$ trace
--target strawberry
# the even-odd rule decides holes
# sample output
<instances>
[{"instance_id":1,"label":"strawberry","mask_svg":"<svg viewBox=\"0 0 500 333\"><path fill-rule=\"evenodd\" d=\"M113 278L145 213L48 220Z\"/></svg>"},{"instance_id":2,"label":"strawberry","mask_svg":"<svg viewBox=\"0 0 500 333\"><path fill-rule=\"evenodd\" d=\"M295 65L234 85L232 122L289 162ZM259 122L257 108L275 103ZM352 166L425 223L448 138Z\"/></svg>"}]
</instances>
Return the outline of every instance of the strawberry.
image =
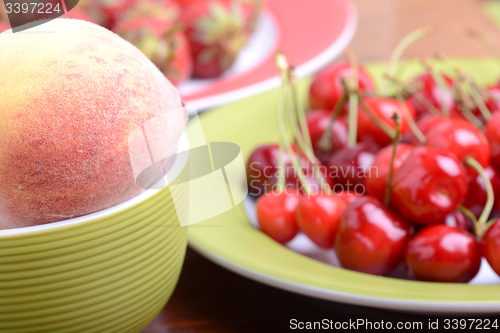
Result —
<instances>
[{"instance_id":1,"label":"strawberry","mask_svg":"<svg viewBox=\"0 0 500 333\"><path fill-rule=\"evenodd\" d=\"M212 78L220 75L231 66L240 51L246 44L248 37L248 23L250 19L251 13L248 6L246 6L243 0L211 0L207 1L197 0L188 1L184 0L175 0L180 2L182 9L181 21L185 26L186 30L186 34L189 40L193 62L193 77L200 78Z\"/></svg>"},{"instance_id":2,"label":"strawberry","mask_svg":"<svg viewBox=\"0 0 500 333\"><path fill-rule=\"evenodd\" d=\"M166 1L141 1L129 9L115 26L114 31L133 44L147 56L174 85L178 85L191 76L192 69L192 65L189 48L189 44L179 25L175 23L180 11L176 5Z\"/></svg>"},{"instance_id":3,"label":"strawberry","mask_svg":"<svg viewBox=\"0 0 500 333\"><path fill-rule=\"evenodd\" d=\"M78 7L79 9L84 11L91 17L92 21L97 23L102 26L111 29L117 23L119 19L132 5L139 0L79 0Z\"/></svg>"},{"instance_id":4,"label":"strawberry","mask_svg":"<svg viewBox=\"0 0 500 333\"><path fill-rule=\"evenodd\" d=\"M248 22L247 27L248 32L251 33L254 31L256 26L258 22L258 20L263 10L265 0L242 0L244 4L250 8L250 14Z\"/></svg>"}]
</instances>

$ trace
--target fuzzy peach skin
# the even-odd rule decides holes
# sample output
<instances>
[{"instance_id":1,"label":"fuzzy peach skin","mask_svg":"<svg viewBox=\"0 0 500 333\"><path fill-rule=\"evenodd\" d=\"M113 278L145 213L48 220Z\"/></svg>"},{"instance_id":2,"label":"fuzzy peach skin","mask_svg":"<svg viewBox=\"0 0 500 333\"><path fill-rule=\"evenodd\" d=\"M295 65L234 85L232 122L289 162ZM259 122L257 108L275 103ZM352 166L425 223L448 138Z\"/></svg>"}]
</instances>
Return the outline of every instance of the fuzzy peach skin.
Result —
<instances>
[{"instance_id":1,"label":"fuzzy peach skin","mask_svg":"<svg viewBox=\"0 0 500 333\"><path fill-rule=\"evenodd\" d=\"M0 226L11 228L43 224L88 214L113 206L137 195L143 190L135 184L130 155L143 160L135 162L148 166L151 162L147 151L134 151L131 147L144 147L132 133L150 120L159 116L167 121L156 128L169 134L165 143L165 133L146 133L148 144L165 148L163 155L173 152L187 120L187 115L177 91L158 69L135 47L110 31L92 23L69 19L58 19L14 35L10 30L0 34Z\"/></svg>"}]
</instances>

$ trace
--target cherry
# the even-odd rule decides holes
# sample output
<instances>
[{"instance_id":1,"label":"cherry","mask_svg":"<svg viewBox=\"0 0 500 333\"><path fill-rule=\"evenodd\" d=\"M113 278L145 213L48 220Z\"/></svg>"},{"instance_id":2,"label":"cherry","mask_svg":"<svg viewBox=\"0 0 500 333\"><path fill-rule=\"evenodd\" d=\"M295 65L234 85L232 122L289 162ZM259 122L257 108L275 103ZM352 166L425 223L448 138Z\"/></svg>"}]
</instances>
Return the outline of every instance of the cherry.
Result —
<instances>
[{"instance_id":1,"label":"cherry","mask_svg":"<svg viewBox=\"0 0 500 333\"><path fill-rule=\"evenodd\" d=\"M393 147L392 146L388 146L379 151L379 152L375 157L372 167L376 172L369 173L365 181L365 185L367 194L376 198L381 202L385 202L386 191ZM394 174L408 157L413 149L413 147L407 144L403 144L399 143L396 150L393 167Z\"/></svg>"},{"instance_id":2,"label":"cherry","mask_svg":"<svg viewBox=\"0 0 500 333\"><path fill-rule=\"evenodd\" d=\"M470 177L468 193L463 203L463 206L470 210L478 219L481 214L487 201L487 195L486 186L481 176L474 172L475 177ZM485 169L485 173L491 182L496 199L498 199L500 194L500 175L496 169L489 165Z\"/></svg>"},{"instance_id":3,"label":"cherry","mask_svg":"<svg viewBox=\"0 0 500 333\"><path fill-rule=\"evenodd\" d=\"M339 62L328 67L317 74L310 87L309 94L309 105L311 109L317 109L332 110L337 102L344 95L344 90L341 79L343 77L348 77L352 76L353 72L349 64L345 62ZM374 81L368 73L363 67L358 67L358 79L359 91L374 91Z\"/></svg>"},{"instance_id":4,"label":"cherry","mask_svg":"<svg viewBox=\"0 0 500 333\"><path fill-rule=\"evenodd\" d=\"M402 135L406 134L410 129L408 122L403 113L401 106L396 99L390 98L365 98L364 100L368 108L372 111L373 115L393 129L395 128L394 122L391 119L394 113L398 114L400 121L400 131ZM388 135L377 125L374 122L362 108L359 108L358 113L358 125L357 138L358 142L374 142L382 147L391 143L393 139L392 137ZM407 108L412 118L414 118L414 110L411 104L407 102L405 102Z\"/></svg>"},{"instance_id":5,"label":"cherry","mask_svg":"<svg viewBox=\"0 0 500 333\"><path fill-rule=\"evenodd\" d=\"M247 162L247 179L249 192L251 195L258 196L272 190L277 183L277 176L279 171L279 146L276 144L268 144L257 147L251 154ZM286 188L302 188L297 176L297 171L292 167L291 162L287 154L285 152L284 157L285 164ZM305 174L305 178L313 191L319 191L320 186L314 175L312 165L305 158L301 157L300 162L301 167ZM333 181L328 175L326 168L318 168L322 174L331 188ZM295 153L296 149L292 144L292 149Z\"/></svg>"},{"instance_id":6,"label":"cherry","mask_svg":"<svg viewBox=\"0 0 500 333\"><path fill-rule=\"evenodd\" d=\"M337 228L338 221L346 206L345 202L335 194L328 194L323 191L318 193L300 197L295 213L297 223L301 231L316 244L321 247L328 249L333 247Z\"/></svg>"},{"instance_id":7,"label":"cherry","mask_svg":"<svg viewBox=\"0 0 500 333\"><path fill-rule=\"evenodd\" d=\"M430 224L443 223L447 215L457 209L464 199L467 193L467 179L465 170L462 164L454 154L442 149L423 147L416 147L407 159L394 174L393 182L392 203L403 216L419 224Z\"/></svg>"},{"instance_id":8,"label":"cherry","mask_svg":"<svg viewBox=\"0 0 500 333\"><path fill-rule=\"evenodd\" d=\"M500 102L497 98L489 97L485 102L485 104L490 112L493 114L500 110ZM500 82L495 86L487 87L486 89L488 90L491 95L496 95L496 97L500 97Z\"/></svg>"},{"instance_id":9,"label":"cherry","mask_svg":"<svg viewBox=\"0 0 500 333\"><path fill-rule=\"evenodd\" d=\"M259 197L256 204L256 209L258 222L262 231L273 239L283 244L293 239L297 234L299 230L295 217L295 211L299 201L300 194L297 190L291 189L287 189L286 191L278 192L269 192Z\"/></svg>"},{"instance_id":10,"label":"cherry","mask_svg":"<svg viewBox=\"0 0 500 333\"><path fill-rule=\"evenodd\" d=\"M371 167L373 163L379 147L369 143L363 142L358 144L353 148L346 147L335 152L328 160L326 164L330 173L330 176L336 184L333 190L341 190L346 191L354 190L360 192L356 189L356 185L363 185L366 177L372 171ZM353 188L349 188L352 184Z\"/></svg>"},{"instance_id":11,"label":"cherry","mask_svg":"<svg viewBox=\"0 0 500 333\"><path fill-rule=\"evenodd\" d=\"M433 116L429 114L422 117L416 122L417 126L421 132L424 136L435 126L441 122L449 120L448 119L448 118L441 116ZM414 134L410 132L409 134L410 138L409 142L414 145L421 145L421 143Z\"/></svg>"},{"instance_id":12,"label":"cherry","mask_svg":"<svg viewBox=\"0 0 500 333\"><path fill-rule=\"evenodd\" d=\"M258 147L252 152L247 162L247 177L249 193L257 196L262 194L271 190L272 186L276 184L276 173L278 172L279 158L279 146L276 144L266 144ZM291 164L288 156L286 153L284 156L286 170L291 166ZM295 148L293 145L292 148L295 152Z\"/></svg>"},{"instance_id":13,"label":"cherry","mask_svg":"<svg viewBox=\"0 0 500 333\"><path fill-rule=\"evenodd\" d=\"M445 219L445 225L456 228L466 231L471 231L473 226L471 221L461 212L461 211L457 210L447 215Z\"/></svg>"},{"instance_id":14,"label":"cherry","mask_svg":"<svg viewBox=\"0 0 500 333\"><path fill-rule=\"evenodd\" d=\"M405 262L407 270L410 276L417 280L439 282L468 282L478 273L481 262L481 249L479 244L473 235L465 231L445 225L437 225L429 226L421 230L409 241L405 255Z\"/></svg>"},{"instance_id":15,"label":"cherry","mask_svg":"<svg viewBox=\"0 0 500 333\"><path fill-rule=\"evenodd\" d=\"M491 159L491 163L496 167L500 169L500 112L496 112L498 113L494 113L491 119L487 124L485 133L488 141L490 145Z\"/></svg>"},{"instance_id":16,"label":"cherry","mask_svg":"<svg viewBox=\"0 0 500 333\"><path fill-rule=\"evenodd\" d=\"M444 90L437 84L432 76L427 72L416 77L412 80L412 84L420 84L419 94L424 98L437 108L437 109L442 110L443 102L446 102L450 110L455 106L453 96L449 89ZM417 118L419 118L429 113L426 107L419 102L415 97L411 96L407 100L413 105ZM441 74L441 75L448 85L453 86L453 80L447 76Z\"/></svg>"},{"instance_id":17,"label":"cherry","mask_svg":"<svg viewBox=\"0 0 500 333\"><path fill-rule=\"evenodd\" d=\"M323 134L330 122L331 115L331 111L325 110L312 110L306 115L306 119L311 140L315 156L316 156L324 165L333 152L342 148L346 147L348 135L347 125L342 120L338 119L333 122L330 139L330 149L324 152L320 147L320 141Z\"/></svg>"},{"instance_id":18,"label":"cherry","mask_svg":"<svg viewBox=\"0 0 500 333\"><path fill-rule=\"evenodd\" d=\"M482 132L467 121L460 119L455 119L451 118L446 121L441 121L426 133L427 142L425 146L443 149L453 153L463 162L467 157L471 157L478 161L485 168L490 162L490 146L486 138ZM469 168L467 170L473 170Z\"/></svg>"},{"instance_id":19,"label":"cherry","mask_svg":"<svg viewBox=\"0 0 500 333\"><path fill-rule=\"evenodd\" d=\"M490 265L492 269L496 272L496 274L500 275L500 219L496 219L488 229L483 237L482 242L482 253L485 258Z\"/></svg>"},{"instance_id":20,"label":"cherry","mask_svg":"<svg viewBox=\"0 0 500 333\"><path fill-rule=\"evenodd\" d=\"M401 217L388 210L376 199L367 195L357 200L347 207L339 222L335 242L335 249L340 262L344 268L366 273L378 275L384 275L388 273L400 263L403 257L405 247L410 237L413 227Z\"/></svg>"},{"instance_id":21,"label":"cherry","mask_svg":"<svg viewBox=\"0 0 500 333\"><path fill-rule=\"evenodd\" d=\"M345 205L347 205L357 200L362 197L362 195L358 193L356 193L352 191L343 191L345 192L340 192L335 194L347 204Z\"/></svg>"}]
</instances>

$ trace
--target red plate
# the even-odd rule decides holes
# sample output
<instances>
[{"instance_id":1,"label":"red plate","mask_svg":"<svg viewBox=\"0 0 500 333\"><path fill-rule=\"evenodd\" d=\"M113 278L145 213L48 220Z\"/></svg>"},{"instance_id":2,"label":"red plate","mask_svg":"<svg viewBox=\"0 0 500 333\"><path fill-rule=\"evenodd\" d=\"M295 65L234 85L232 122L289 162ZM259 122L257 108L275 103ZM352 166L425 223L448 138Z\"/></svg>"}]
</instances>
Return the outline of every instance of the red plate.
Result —
<instances>
[{"instance_id":1,"label":"red plate","mask_svg":"<svg viewBox=\"0 0 500 333\"><path fill-rule=\"evenodd\" d=\"M211 80L190 80L179 87L182 98L190 108L195 108L199 111L240 99L278 86L280 82L274 62L273 54L278 50L282 51L296 68L297 76L303 77L314 73L329 63L343 51L353 37L357 23L357 13L352 0L268 0L266 9L255 32L246 48L241 52L236 62L231 69L220 78Z\"/></svg>"}]
</instances>

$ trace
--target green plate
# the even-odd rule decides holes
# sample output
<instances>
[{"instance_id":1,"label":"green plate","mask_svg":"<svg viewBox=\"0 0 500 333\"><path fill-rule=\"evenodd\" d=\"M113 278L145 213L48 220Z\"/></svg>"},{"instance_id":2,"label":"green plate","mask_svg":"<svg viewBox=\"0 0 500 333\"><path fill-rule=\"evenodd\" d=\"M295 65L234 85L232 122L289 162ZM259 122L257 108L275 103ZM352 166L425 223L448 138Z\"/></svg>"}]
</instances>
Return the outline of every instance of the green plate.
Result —
<instances>
[{"instance_id":1,"label":"green plate","mask_svg":"<svg viewBox=\"0 0 500 333\"><path fill-rule=\"evenodd\" d=\"M478 285L419 282L371 275L354 272L323 263L292 251L269 238L253 226L245 213L244 206L240 205L230 211L208 220L189 227L188 232L189 244L204 256L228 269L252 279L283 289L313 297L354 304L392 309L412 311L453 313L500 312L500 285ZM208 141L227 141L239 144L245 159L257 145L278 141L276 111L278 90L273 90L220 108L204 114L200 118ZM472 74L479 83L488 84L495 83L500 74L500 67L492 59L460 59L453 61L464 70ZM385 64L373 64L367 67L374 77L380 78ZM405 68L403 76L410 77L422 69L416 64L411 64ZM309 81L305 79L300 86L302 94L306 94ZM186 130L189 136L190 128L189 123Z\"/></svg>"}]
</instances>

